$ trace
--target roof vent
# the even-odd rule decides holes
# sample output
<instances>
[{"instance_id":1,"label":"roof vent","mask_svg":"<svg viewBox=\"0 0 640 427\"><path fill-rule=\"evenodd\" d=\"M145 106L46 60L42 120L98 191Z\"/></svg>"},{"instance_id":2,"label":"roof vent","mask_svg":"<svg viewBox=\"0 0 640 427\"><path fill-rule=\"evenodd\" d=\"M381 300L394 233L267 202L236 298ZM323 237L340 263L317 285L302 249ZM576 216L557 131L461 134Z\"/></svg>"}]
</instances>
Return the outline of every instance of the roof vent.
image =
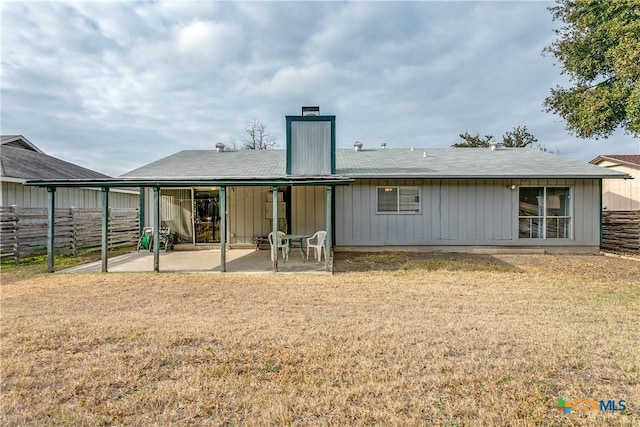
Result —
<instances>
[{"instance_id":1,"label":"roof vent","mask_svg":"<svg viewBox=\"0 0 640 427\"><path fill-rule=\"evenodd\" d=\"M218 152L220 152L224 151L225 147L226 146L222 143L220 142L215 145L217 153Z\"/></svg>"},{"instance_id":2,"label":"roof vent","mask_svg":"<svg viewBox=\"0 0 640 427\"><path fill-rule=\"evenodd\" d=\"M387 145L386 143L381 143L380 146L381 149L384 150L386 149Z\"/></svg>"},{"instance_id":3,"label":"roof vent","mask_svg":"<svg viewBox=\"0 0 640 427\"><path fill-rule=\"evenodd\" d=\"M493 151L497 150L498 149L502 148L503 144L501 143L493 143L490 145L490 149Z\"/></svg>"},{"instance_id":4,"label":"roof vent","mask_svg":"<svg viewBox=\"0 0 640 427\"><path fill-rule=\"evenodd\" d=\"M357 152L361 151L363 146L363 143L359 141L355 141L357 142L354 142L354 150Z\"/></svg>"},{"instance_id":5,"label":"roof vent","mask_svg":"<svg viewBox=\"0 0 640 427\"><path fill-rule=\"evenodd\" d=\"M320 107L318 106L302 106L302 116L318 116L320 113Z\"/></svg>"}]
</instances>

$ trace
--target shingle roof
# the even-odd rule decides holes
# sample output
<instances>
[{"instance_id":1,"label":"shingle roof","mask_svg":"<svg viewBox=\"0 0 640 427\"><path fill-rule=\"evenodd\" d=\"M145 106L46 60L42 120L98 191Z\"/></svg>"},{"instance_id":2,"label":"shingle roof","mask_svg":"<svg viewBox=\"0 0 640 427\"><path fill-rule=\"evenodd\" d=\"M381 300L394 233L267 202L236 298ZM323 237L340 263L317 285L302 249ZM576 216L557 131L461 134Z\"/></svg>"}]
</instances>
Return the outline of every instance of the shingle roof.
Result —
<instances>
[{"instance_id":1,"label":"shingle roof","mask_svg":"<svg viewBox=\"0 0 640 427\"><path fill-rule=\"evenodd\" d=\"M85 179L108 178L108 176L80 166L70 163L42 153L23 148L5 145L2 145L0 153L0 171L2 177L6 177L22 179Z\"/></svg>"},{"instance_id":2,"label":"shingle roof","mask_svg":"<svg viewBox=\"0 0 640 427\"><path fill-rule=\"evenodd\" d=\"M336 174L356 178L466 178L587 178L624 177L622 173L579 161L531 149L513 149L503 148L498 150L466 148L423 149L387 149L355 151L351 150L336 150ZM213 150L189 150L182 151L129 172L121 176L127 178L236 178L240 177L267 178L285 177L286 157L284 150L247 150L231 152L217 152Z\"/></svg>"},{"instance_id":3,"label":"shingle roof","mask_svg":"<svg viewBox=\"0 0 640 427\"><path fill-rule=\"evenodd\" d=\"M250 150L219 152L212 150L185 150L153 162L122 175L127 178L162 178L239 177L271 178L285 176L285 154L283 150Z\"/></svg>"},{"instance_id":4,"label":"shingle roof","mask_svg":"<svg viewBox=\"0 0 640 427\"><path fill-rule=\"evenodd\" d=\"M601 160L607 160L615 162L619 162L628 165L636 167L640 167L640 154L626 155L617 154L613 155L602 155L591 161L591 163L597 164Z\"/></svg>"},{"instance_id":5,"label":"shingle roof","mask_svg":"<svg viewBox=\"0 0 640 427\"><path fill-rule=\"evenodd\" d=\"M41 150L22 135L0 135L0 142L2 145L2 147L11 146L15 147L22 148L40 153L43 151Z\"/></svg>"}]
</instances>

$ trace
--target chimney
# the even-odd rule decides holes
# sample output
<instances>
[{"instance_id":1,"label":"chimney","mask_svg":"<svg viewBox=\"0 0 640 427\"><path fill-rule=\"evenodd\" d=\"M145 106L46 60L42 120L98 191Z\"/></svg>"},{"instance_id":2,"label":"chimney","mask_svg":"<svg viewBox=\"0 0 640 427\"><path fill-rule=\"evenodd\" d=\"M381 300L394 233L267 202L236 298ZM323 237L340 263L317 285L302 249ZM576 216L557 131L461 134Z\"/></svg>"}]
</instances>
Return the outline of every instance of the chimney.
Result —
<instances>
[{"instance_id":1,"label":"chimney","mask_svg":"<svg viewBox=\"0 0 640 427\"><path fill-rule=\"evenodd\" d=\"M319 116L320 114L320 107L318 106L302 106L302 116Z\"/></svg>"},{"instance_id":2,"label":"chimney","mask_svg":"<svg viewBox=\"0 0 640 427\"><path fill-rule=\"evenodd\" d=\"M354 142L354 150L357 152L361 151L363 146L363 143L359 141L355 141L357 142Z\"/></svg>"},{"instance_id":3,"label":"chimney","mask_svg":"<svg viewBox=\"0 0 640 427\"><path fill-rule=\"evenodd\" d=\"M222 143L220 142L215 145L217 153L218 152L220 152L224 151L225 147L226 146Z\"/></svg>"}]
</instances>

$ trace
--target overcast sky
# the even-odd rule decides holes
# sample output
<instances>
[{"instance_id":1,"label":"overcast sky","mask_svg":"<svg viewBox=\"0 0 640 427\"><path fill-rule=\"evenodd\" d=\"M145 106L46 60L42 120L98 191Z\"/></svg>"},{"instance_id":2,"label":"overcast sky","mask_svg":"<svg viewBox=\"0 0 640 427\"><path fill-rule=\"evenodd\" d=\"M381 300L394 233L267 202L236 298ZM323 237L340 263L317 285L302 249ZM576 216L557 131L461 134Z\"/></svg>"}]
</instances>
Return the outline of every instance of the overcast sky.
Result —
<instances>
[{"instance_id":1,"label":"overcast sky","mask_svg":"<svg viewBox=\"0 0 640 427\"><path fill-rule=\"evenodd\" d=\"M284 149L285 115L299 115L301 105L319 105L322 113L336 115L338 148L351 148L357 139L370 149L385 141L390 148L451 146L464 131L501 136L516 125L525 125L547 148L559 151L561 155L587 161L601 154L640 153L640 141L620 132L605 140L583 140L568 134L560 117L544 112L542 103L552 86L569 84L554 58L540 54L555 38L548 2L192 2L2 2L1 134L21 134L50 155L115 176L183 149L213 149L216 143L243 139L245 126L254 119L262 121Z\"/></svg>"}]
</instances>

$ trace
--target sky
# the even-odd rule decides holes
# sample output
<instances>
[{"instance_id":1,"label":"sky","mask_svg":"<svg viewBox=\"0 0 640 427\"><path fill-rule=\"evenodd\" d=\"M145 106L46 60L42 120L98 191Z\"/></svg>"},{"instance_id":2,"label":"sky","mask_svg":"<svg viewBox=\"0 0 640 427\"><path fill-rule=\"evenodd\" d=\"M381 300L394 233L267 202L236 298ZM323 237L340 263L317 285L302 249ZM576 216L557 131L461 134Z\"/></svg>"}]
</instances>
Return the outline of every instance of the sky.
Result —
<instances>
[{"instance_id":1,"label":"sky","mask_svg":"<svg viewBox=\"0 0 640 427\"><path fill-rule=\"evenodd\" d=\"M546 9L554 3L542 1L516 2L240 2L156 1L32 2L4 0L1 4L1 134L21 134L48 154L114 176L185 149L213 149L218 142L228 143L246 138L245 128L253 120L261 121L282 149L285 145L285 115L299 115L303 105L320 105L321 114L336 115L337 148L351 148L356 140L366 147L411 148L447 147L460 141L460 133L494 135L497 139L516 126L524 126L549 150L586 162L601 154L640 154L640 141L621 131L604 140L581 139L569 134L561 117L543 111L543 101L553 87L571 85L556 59L541 52L557 38L553 30L560 26Z\"/></svg>"}]
</instances>

